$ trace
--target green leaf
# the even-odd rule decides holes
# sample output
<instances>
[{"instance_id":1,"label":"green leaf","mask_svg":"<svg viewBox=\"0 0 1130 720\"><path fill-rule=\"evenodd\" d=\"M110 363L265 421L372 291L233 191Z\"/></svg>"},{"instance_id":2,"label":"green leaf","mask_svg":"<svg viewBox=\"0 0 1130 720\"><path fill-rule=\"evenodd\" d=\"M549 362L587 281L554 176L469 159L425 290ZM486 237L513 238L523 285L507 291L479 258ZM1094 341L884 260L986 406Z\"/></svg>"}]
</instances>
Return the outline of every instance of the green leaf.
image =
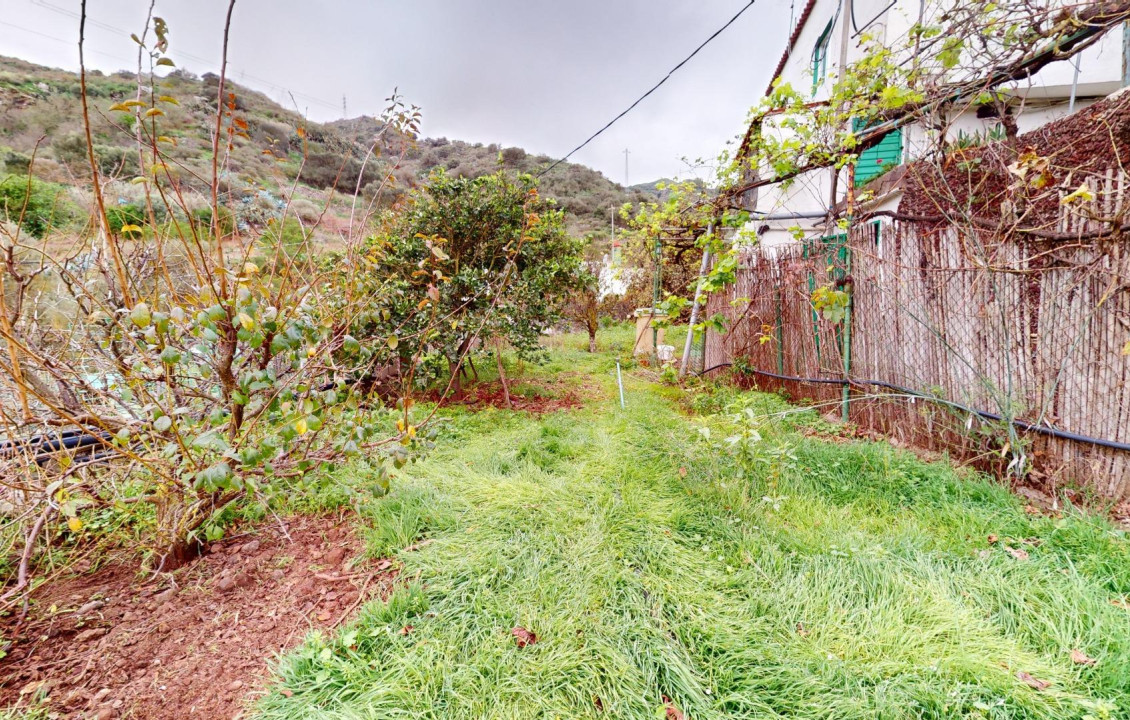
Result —
<instances>
[{"instance_id":1,"label":"green leaf","mask_svg":"<svg viewBox=\"0 0 1130 720\"><path fill-rule=\"evenodd\" d=\"M157 60L156 63L157 66L175 67L175 63L170 59L166 57L162 57Z\"/></svg>"},{"instance_id":2,"label":"green leaf","mask_svg":"<svg viewBox=\"0 0 1130 720\"><path fill-rule=\"evenodd\" d=\"M154 429L160 432L167 432L172 426L172 418L167 415L163 415L154 422Z\"/></svg>"},{"instance_id":3,"label":"green leaf","mask_svg":"<svg viewBox=\"0 0 1130 720\"><path fill-rule=\"evenodd\" d=\"M148 305L144 302L140 302L134 306L130 313L130 318L134 325L143 329L149 326L151 321L151 313Z\"/></svg>"}]
</instances>

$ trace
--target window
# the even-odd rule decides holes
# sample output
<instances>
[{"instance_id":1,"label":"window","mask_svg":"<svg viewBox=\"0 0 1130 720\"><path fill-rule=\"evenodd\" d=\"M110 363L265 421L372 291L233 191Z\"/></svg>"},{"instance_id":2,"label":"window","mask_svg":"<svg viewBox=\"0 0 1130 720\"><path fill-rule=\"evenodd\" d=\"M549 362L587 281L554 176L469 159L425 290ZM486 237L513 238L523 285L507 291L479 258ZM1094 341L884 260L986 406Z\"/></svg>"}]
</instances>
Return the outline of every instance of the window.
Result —
<instances>
[{"instance_id":1,"label":"window","mask_svg":"<svg viewBox=\"0 0 1130 720\"><path fill-rule=\"evenodd\" d=\"M812 72L813 80L812 93L815 94L820 84L826 76L827 72L827 60L828 48L832 31L835 21L835 16L828 23L817 40L813 53L812 60Z\"/></svg>"}]
</instances>

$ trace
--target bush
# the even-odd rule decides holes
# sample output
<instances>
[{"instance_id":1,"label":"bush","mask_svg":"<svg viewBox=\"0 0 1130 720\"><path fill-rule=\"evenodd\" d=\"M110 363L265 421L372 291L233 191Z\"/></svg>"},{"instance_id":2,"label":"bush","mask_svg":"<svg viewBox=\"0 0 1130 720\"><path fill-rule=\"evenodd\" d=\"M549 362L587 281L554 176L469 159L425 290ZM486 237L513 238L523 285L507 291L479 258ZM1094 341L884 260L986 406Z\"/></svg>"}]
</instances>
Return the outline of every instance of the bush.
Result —
<instances>
[{"instance_id":1,"label":"bush","mask_svg":"<svg viewBox=\"0 0 1130 720\"><path fill-rule=\"evenodd\" d=\"M61 186L33 179L26 176L8 175L0 179L0 219L19 224L26 233L38 238L43 237L49 230L69 221L70 215L64 202L65 190Z\"/></svg>"},{"instance_id":2,"label":"bush","mask_svg":"<svg viewBox=\"0 0 1130 720\"><path fill-rule=\"evenodd\" d=\"M31 158L25 154L9 149L5 149L0 155L0 170L6 173L18 175L25 175L29 174L31 162Z\"/></svg>"},{"instance_id":3,"label":"bush","mask_svg":"<svg viewBox=\"0 0 1130 720\"><path fill-rule=\"evenodd\" d=\"M122 228L126 225L134 225L141 226L146 223L146 212L145 208L137 205L129 204L127 205L111 206L106 209L106 217L111 231L115 234L121 234Z\"/></svg>"},{"instance_id":4,"label":"bush","mask_svg":"<svg viewBox=\"0 0 1130 720\"><path fill-rule=\"evenodd\" d=\"M199 230L205 233L210 233L212 229L212 221L213 215L211 207L206 207L195 210L192 214L194 222ZM232 234L235 230L235 217L233 212L222 205L219 210L219 218L220 234L224 236Z\"/></svg>"},{"instance_id":5,"label":"bush","mask_svg":"<svg viewBox=\"0 0 1130 720\"><path fill-rule=\"evenodd\" d=\"M361 160L330 152L310 152L307 157L300 176L301 180L312 187L327 189L334 188L346 193L352 193L357 185L358 177L361 173ZM379 182L383 177L371 159L364 171L362 187L374 181Z\"/></svg>"}]
</instances>

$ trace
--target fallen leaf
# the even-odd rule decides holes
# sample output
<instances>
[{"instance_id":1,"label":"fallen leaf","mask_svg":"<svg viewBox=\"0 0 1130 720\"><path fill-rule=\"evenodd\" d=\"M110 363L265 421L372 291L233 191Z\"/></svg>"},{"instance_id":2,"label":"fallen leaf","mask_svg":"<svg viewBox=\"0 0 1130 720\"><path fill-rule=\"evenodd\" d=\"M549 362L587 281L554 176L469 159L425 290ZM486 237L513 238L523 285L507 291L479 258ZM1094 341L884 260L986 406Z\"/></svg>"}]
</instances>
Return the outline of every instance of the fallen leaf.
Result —
<instances>
[{"instance_id":1,"label":"fallen leaf","mask_svg":"<svg viewBox=\"0 0 1130 720\"><path fill-rule=\"evenodd\" d=\"M1005 550L1017 560L1020 561L1027 561L1029 558L1029 553L1022 549L1018 549L1007 546L1005 546Z\"/></svg>"},{"instance_id":2,"label":"fallen leaf","mask_svg":"<svg viewBox=\"0 0 1130 720\"><path fill-rule=\"evenodd\" d=\"M676 707L671 699L664 695L662 698L665 705L666 712L665 716L666 720L686 720L685 715Z\"/></svg>"},{"instance_id":3,"label":"fallen leaf","mask_svg":"<svg viewBox=\"0 0 1130 720\"><path fill-rule=\"evenodd\" d=\"M1125 598L1113 599L1109 602L1115 606L1123 609L1130 610L1130 599Z\"/></svg>"},{"instance_id":4,"label":"fallen leaf","mask_svg":"<svg viewBox=\"0 0 1130 720\"><path fill-rule=\"evenodd\" d=\"M1050 686L1050 682L1038 679L1023 671L1018 671L1016 675L1017 679L1034 689L1040 691L1044 690Z\"/></svg>"},{"instance_id":5,"label":"fallen leaf","mask_svg":"<svg viewBox=\"0 0 1130 720\"><path fill-rule=\"evenodd\" d=\"M994 544L998 542L998 536L994 534L990 534L987 539L990 544Z\"/></svg>"},{"instance_id":6,"label":"fallen leaf","mask_svg":"<svg viewBox=\"0 0 1130 720\"><path fill-rule=\"evenodd\" d=\"M387 569L392 566L392 561L389 559L382 559L376 564L375 569L379 571Z\"/></svg>"},{"instance_id":7,"label":"fallen leaf","mask_svg":"<svg viewBox=\"0 0 1130 720\"><path fill-rule=\"evenodd\" d=\"M807 637L809 633L802 622L796 622L796 628L797 634L803 637Z\"/></svg>"},{"instance_id":8,"label":"fallen leaf","mask_svg":"<svg viewBox=\"0 0 1130 720\"><path fill-rule=\"evenodd\" d=\"M402 636L406 636L415 630L413 625L406 625L401 629L400 633Z\"/></svg>"},{"instance_id":9,"label":"fallen leaf","mask_svg":"<svg viewBox=\"0 0 1130 720\"><path fill-rule=\"evenodd\" d=\"M517 626L512 629L511 634L515 638L518 648L524 648L528 645L535 644L538 640L537 634L521 626Z\"/></svg>"},{"instance_id":10,"label":"fallen leaf","mask_svg":"<svg viewBox=\"0 0 1130 720\"><path fill-rule=\"evenodd\" d=\"M600 697L593 695L593 701L594 705L598 712L603 712L604 708Z\"/></svg>"},{"instance_id":11,"label":"fallen leaf","mask_svg":"<svg viewBox=\"0 0 1130 720\"><path fill-rule=\"evenodd\" d=\"M1091 666L1097 664L1097 660L1090 657L1080 650L1074 648L1071 652L1071 659L1076 664Z\"/></svg>"},{"instance_id":12,"label":"fallen leaf","mask_svg":"<svg viewBox=\"0 0 1130 720\"><path fill-rule=\"evenodd\" d=\"M687 475L687 469L684 467L680 467L678 471L680 476L685 478Z\"/></svg>"},{"instance_id":13,"label":"fallen leaf","mask_svg":"<svg viewBox=\"0 0 1130 720\"><path fill-rule=\"evenodd\" d=\"M293 691L289 689L285 688L281 689L280 690L280 694L288 698L293 696Z\"/></svg>"}]
</instances>

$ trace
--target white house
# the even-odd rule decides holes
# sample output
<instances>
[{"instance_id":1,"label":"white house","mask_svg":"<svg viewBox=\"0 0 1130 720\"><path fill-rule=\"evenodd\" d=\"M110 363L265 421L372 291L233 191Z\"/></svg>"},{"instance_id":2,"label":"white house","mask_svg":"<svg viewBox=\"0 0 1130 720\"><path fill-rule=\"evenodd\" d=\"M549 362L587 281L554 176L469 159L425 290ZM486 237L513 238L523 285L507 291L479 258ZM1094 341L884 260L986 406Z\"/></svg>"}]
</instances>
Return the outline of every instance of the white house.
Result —
<instances>
[{"instance_id":1,"label":"white house","mask_svg":"<svg viewBox=\"0 0 1130 720\"><path fill-rule=\"evenodd\" d=\"M864 54L860 39L864 34L895 48L936 0L807 0L793 21L793 27L782 56L772 76L767 95L776 81L788 82L794 90L810 94L813 102L828 98L840 62L846 24L848 39L846 57L849 64ZM1021 134L1089 105L1126 85L1124 62L1125 29L1111 32L1071 60L1055 62L1024 82L1000 88L1015 97L1014 115ZM832 197L834 169L828 167L803 174L787 187L768 185L757 191L751 230L758 231L763 249L796 242L792 228L800 227L808 237L826 232L825 213L846 197L846 171L841 171L836 184L836 197ZM889 134L878 145L863 152L856 167L856 186L861 186L894 167L921 155L933 140L921 124L911 124ZM999 118L972 110L950 119L947 139L990 137L999 131ZM896 209L900 195L896 182L877 188L870 209Z\"/></svg>"}]
</instances>

